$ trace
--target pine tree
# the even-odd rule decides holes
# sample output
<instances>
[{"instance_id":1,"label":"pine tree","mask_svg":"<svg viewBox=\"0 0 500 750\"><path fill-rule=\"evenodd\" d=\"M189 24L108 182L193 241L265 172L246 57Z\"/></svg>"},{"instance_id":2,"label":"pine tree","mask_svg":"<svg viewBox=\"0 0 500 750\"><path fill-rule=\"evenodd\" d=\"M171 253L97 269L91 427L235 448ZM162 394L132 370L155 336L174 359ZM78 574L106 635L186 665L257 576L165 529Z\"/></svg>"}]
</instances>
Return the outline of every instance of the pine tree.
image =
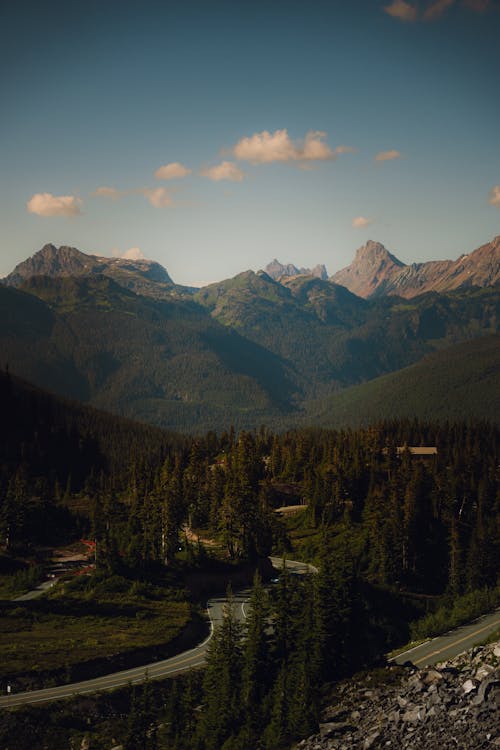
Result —
<instances>
[{"instance_id":1,"label":"pine tree","mask_svg":"<svg viewBox=\"0 0 500 750\"><path fill-rule=\"evenodd\" d=\"M242 668L241 643L242 629L235 616L232 594L229 590L222 623L215 631L208 649L203 687L203 714L199 727L199 738L206 750L220 750L226 740L239 734L241 719L241 690Z\"/></svg>"},{"instance_id":2,"label":"pine tree","mask_svg":"<svg viewBox=\"0 0 500 750\"><path fill-rule=\"evenodd\" d=\"M246 624L246 631L243 649L242 687L243 727L242 733L247 747L256 747L264 726L263 704L270 686L270 660L269 637L266 631L267 627L268 607L267 598L259 573L254 576L253 586L248 607L249 612Z\"/></svg>"},{"instance_id":3,"label":"pine tree","mask_svg":"<svg viewBox=\"0 0 500 750\"><path fill-rule=\"evenodd\" d=\"M153 691L149 682L147 682L139 689L134 689L128 722L127 733L124 745L125 750L158 750L157 735L157 722Z\"/></svg>"}]
</instances>

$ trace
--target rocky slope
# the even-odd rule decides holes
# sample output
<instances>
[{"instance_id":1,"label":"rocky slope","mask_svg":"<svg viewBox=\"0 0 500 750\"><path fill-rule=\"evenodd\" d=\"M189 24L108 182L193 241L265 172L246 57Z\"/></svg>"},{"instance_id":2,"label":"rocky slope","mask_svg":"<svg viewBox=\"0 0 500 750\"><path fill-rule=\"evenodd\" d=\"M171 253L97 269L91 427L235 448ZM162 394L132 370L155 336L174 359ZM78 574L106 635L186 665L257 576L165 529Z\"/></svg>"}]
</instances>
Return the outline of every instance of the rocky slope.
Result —
<instances>
[{"instance_id":1,"label":"rocky slope","mask_svg":"<svg viewBox=\"0 0 500 750\"><path fill-rule=\"evenodd\" d=\"M495 644L475 648L433 668L417 669L413 667L388 667L381 673L342 683L336 688L336 703L325 710L319 734L299 742L297 747L303 750L364 750L386 748L397 750L486 750L500 747L500 721L498 712L500 699L500 640Z\"/></svg>"},{"instance_id":2,"label":"rocky slope","mask_svg":"<svg viewBox=\"0 0 500 750\"><path fill-rule=\"evenodd\" d=\"M323 264L317 264L313 269L305 268L298 268L292 264L282 264L276 259L275 259L265 267L264 272L272 278L277 281L283 278L286 278L298 276L311 276L326 280L328 276L326 268Z\"/></svg>"},{"instance_id":3,"label":"rocky slope","mask_svg":"<svg viewBox=\"0 0 500 750\"><path fill-rule=\"evenodd\" d=\"M345 286L352 292L364 298L386 295L397 295L408 299L424 293L432 291L441 293L464 288L493 286L500 283L500 235L468 254L462 255L456 260L433 261L408 265L401 262L380 243L369 241L357 251L354 261L350 266L335 273L331 278L333 282Z\"/></svg>"},{"instance_id":4,"label":"rocky slope","mask_svg":"<svg viewBox=\"0 0 500 750\"><path fill-rule=\"evenodd\" d=\"M20 287L34 276L46 276L51 278L102 275L111 278L121 286L137 293L158 298L189 295L191 290L174 284L166 269L157 262L144 259L137 260L115 257L106 257L86 254L73 247L63 246L57 248L51 244L47 244L42 249L26 260L17 265L11 273L2 280L8 286Z\"/></svg>"}]
</instances>

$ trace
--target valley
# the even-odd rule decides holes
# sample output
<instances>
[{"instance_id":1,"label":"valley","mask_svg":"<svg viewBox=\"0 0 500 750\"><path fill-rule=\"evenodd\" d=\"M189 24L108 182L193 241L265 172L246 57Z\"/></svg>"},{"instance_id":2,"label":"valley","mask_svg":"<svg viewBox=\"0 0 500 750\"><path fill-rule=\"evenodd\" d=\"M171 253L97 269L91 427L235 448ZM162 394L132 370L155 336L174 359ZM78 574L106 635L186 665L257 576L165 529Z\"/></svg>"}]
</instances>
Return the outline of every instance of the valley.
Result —
<instances>
[{"instance_id":1,"label":"valley","mask_svg":"<svg viewBox=\"0 0 500 750\"><path fill-rule=\"evenodd\" d=\"M280 430L296 424L322 423L337 427L360 424L362 402L351 402L351 387L369 383L382 376L399 377L404 369L419 363L419 382L434 378L435 364L442 356L439 396L434 389L416 390L406 402L405 416L455 416L454 390L467 378L468 385L459 396L464 415L481 416L479 380L473 385L461 364L447 375L444 352L462 343L474 350L473 341L483 338L491 373L500 365L489 336L498 332L499 304L497 271L500 251L497 239L467 256L469 271L477 256L477 270L464 281L457 275L453 286L441 292L428 291L410 299L381 293L381 287L367 300L332 280L306 274L284 275L277 281L264 272L245 271L233 278L197 290L176 286L164 268L150 261L126 261L88 256L74 248L47 246L16 268L0 286L0 340L4 361L12 372L40 386L121 415L173 430L201 432L233 425L238 429L251 429L263 423ZM376 243L367 244L355 261L356 275L377 278L384 249ZM394 401L382 385L375 400L371 400L370 420L386 417ZM498 420L498 404L488 414ZM458 382L451 388L448 379L452 377ZM469 361L464 348L462 362Z\"/></svg>"}]
</instances>

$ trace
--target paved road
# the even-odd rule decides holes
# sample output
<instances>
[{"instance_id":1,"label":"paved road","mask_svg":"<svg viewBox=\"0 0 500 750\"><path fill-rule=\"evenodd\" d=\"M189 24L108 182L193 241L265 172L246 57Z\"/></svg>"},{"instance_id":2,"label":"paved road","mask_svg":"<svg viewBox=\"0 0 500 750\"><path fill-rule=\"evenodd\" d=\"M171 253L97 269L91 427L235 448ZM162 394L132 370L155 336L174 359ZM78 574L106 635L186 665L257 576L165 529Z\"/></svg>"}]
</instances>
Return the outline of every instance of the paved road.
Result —
<instances>
[{"instance_id":1,"label":"paved road","mask_svg":"<svg viewBox=\"0 0 500 750\"><path fill-rule=\"evenodd\" d=\"M57 579L54 579L45 581L40 584L34 589L25 594L18 597L13 600L15 601L25 601L34 599L39 597L56 584Z\"/></svg>"},{"instance_id":2,"label":"paved road","mask_svg":"<svg viewBox=\"0 0 500 750\"><path fill-rule=\"evenodd\" d=\"M88 693L92 693L142 682L146 679L158 679L168 677L204 665L208 645L215 629L222 620L225 596L211 598L207 606L210 622L210 634L203 642L194 648L165 660L153 662L146 665L78 683L0 697L0 707L14 707L28 704L41 703ZM470 625L461 627L442 637L434 639L401 654L393 659L396 663L403 663L408 660L420 667L448 659L480 642L491 632L500 626L500 609L493 614L480 618ZM245 606L251 589L245 589L234 594L234 603L236 616L243 621L247 615ZM317 569L310 564L293 561L286 561L287 568L298 574L316 573ZM280 569L284 566L282 558L271 557L271 562L276 569Z\"/></svg>"},{"instance_id":3,"label":"paved road","mask_svg":"<svg viewBox=\"0 0 500 750\"><path fill-rule=\"evenodd\" d=\"M318 573L318 569L311 564L289 560L285 560L285 565L291 572L301 574L314 573ZM283 558L277 557L269 557L270 560L274 568L278 569L282 569L283 565Z\"/></svg>"},{"instance_id":4,"label":"paved road","mask_svg":"<svg viewBox=\"0 0 500 750\"><path fill-rule=\"evenodd\" d=\"M210 620L210 634L202 643L192 649L165 660L153 662L143 666L72 684L0 697L0 707L14 707L26 704L41 703L88 693L92 693L142 682L146 679L159 679L174 675L203 665L206 655L207 648L215 628L222 621L225 596L211 598L207 607ZM250 590L248 589L234 594L234 601L235 613L240 620L245 619L245 606Z\"/></svg>"},{"instance_id":5,"label":"paved road","mask_svg":"<svg viewBox=\"0 0 500 750\"><path fill-rule=\"evenodd\" d=\"M192 649L165 660L153 662L143 666L72 684L0 697L0 707L14 707L26 704L42 703L83 694L112 689L142 682L146 679L158 679L168 677L203 665L209 643L215 629L222 619L224 606L226 599L222 596L210 599L207 606L210 623L210 634L202 643ZM236 615L242 622L247 616L245 604L248 600L250 589L245 589L233 594ZM318 571L313 566L300 562L286 560L286 567L295 573L300 574ZM19 600L35 598L54 582L46 582L42 587L19 598ZM282 558L272 557L270 559L274 567L279 570L284 566Z\"/></svg>"},{"instance_id":6,"label":"paved road","mask_svg":"<svg viewBox=\"0 0 500 750\"><path fill-rule=\"evenodd\" d=\"M480 617L472 623L460 627L444 635L432 639L418 646L408 650L390 660L399 664L410 661L420 668L450 659L462 652L485 640L488 635L500 627L500 608L493 613Z\"/></svg>"}]
</instances>

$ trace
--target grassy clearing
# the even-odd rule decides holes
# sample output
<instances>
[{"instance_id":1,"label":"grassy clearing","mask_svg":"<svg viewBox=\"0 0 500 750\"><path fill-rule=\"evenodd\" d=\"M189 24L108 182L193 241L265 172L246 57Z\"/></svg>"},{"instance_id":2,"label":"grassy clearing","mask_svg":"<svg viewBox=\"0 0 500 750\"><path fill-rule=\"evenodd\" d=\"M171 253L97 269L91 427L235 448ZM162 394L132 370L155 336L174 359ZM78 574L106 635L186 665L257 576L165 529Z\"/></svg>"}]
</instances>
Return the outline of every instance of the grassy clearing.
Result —
<instances>
[{"instance_id":1,"label":"grassy clearing","mask_svg":"<svg viewBox=\"0 0 500 750\"><path fill-rule=\"evenodd\" d=\"M118 576L102 579L84 576L60 583L48 597L26 602L0 602L0 681L11 680L28 675L38 684L42 677L65 670L70 680L73 665L101 659L107 659L141 649L163 646L179 635L190 619L191 609L184 592L171 587L143 583Z\"/></svg>"}]
</instances>

